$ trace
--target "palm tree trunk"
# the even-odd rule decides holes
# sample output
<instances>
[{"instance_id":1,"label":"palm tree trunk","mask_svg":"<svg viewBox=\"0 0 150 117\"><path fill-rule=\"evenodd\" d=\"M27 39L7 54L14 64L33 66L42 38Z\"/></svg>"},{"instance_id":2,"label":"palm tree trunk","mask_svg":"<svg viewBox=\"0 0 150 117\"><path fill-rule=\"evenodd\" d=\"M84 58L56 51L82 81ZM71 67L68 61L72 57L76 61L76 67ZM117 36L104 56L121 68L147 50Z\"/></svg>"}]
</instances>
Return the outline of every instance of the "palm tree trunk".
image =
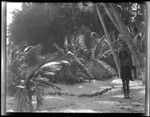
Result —
<instances>
[{"instance_id":1,"label":"palm tree trunk","mask_svg":"<svg viewBox=\"0 0 150 117\"><path fill-rule=\"evenodd\" d=\"M118 74L120 78L120 71L119 60L113 47L113 45L110 38L112 37L110 36L104 23L104 21L99 9L98 8L97 4L96 6L96 10L98 14L100 20L102 24L106 37L108 41L108 43L112 51L113 56L118 70Z\"/></svg>"},{"instance_id":2,"label":"palm tree trunk","mask_svg":"<svg viewBox=\"0 0 150 117\"><path fill-rule=\"evenodd\" d=\"M119 25L117 21L113 15L111 11L110 13L110 10L106 5L105 3L101 3L101 4L104 8L107 14L110 18L113 23L120 33L121 33L120 30L120 29Z\"/></svg>"},{"instance_id":3,"label":"palm tree trunk","mask_svg":"<svg viewBox=\"0 0 150 117\"><path fill-rule=\"evenodd\" d=\"M111 3L109 4L111 9L110 12L112 12L118 23L120 28L120 30L123 36L124 41L126 42L134 58L134 60L137 62L135 62L138 69L141 67L143 67L144 63L143 65L143 60L140 54L137 50L137 48L136 48L132 39L126 27L122 21L119 17L118 13L114 8L114 7L113 3ZM138 76L139 78L139 75Z\"/></svg>"},{"instance_id":4,"label":"palm tree trunk","mask_svg":"<svg viewBox=\"0 0 150 117\"><path fill-rule=\"evenodd\" d=\"M139 52L137 50L131 37L127 29L124 24L118 16L118 13L114 8L113 4L110 4L111 8L111 10L117 20L121 31L123 36L124 41L126 42L129 47L129 48L134 56L135 56L135 59L136 57L140 65L142 65L143 61L141 57Z\"/></svg>"}]
</instances>

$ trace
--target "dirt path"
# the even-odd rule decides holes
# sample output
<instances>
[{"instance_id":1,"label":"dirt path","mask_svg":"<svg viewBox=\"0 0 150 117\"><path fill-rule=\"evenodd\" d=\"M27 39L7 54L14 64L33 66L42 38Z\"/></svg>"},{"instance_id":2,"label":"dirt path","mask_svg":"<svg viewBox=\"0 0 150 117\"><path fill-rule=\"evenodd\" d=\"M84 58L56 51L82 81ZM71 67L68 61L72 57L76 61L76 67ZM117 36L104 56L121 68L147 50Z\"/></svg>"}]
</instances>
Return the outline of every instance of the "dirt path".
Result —
<instances>
[{"instance_id":1,"label":"dirt path","mask_svg":"<svg viewBox=\"0 0 150 117\"><path fill-rule=\"evenodd\" d=\"M107 82L100 81L96 81L91 83L85 83L69 87L63 86L65 85L59 86L62 88L62 92L65 94L74 94L72 95L48 95L50 94L45 95L45 100L43 106L41 106L40 111L36 111L39 112L78 112L99 113L144 113L145 97L145 88L140 81L136 80L132 82L130 82L130 86L131 92L130 94L132 99L123 99L123 94L121 88L122 87L120 79L115 79L115 80ZM102 95L98 95L90 97L82 96L84 97L79 97L79 95L84 94L88 94L88 95L95 92L100 92L101 90L112 87L110 88L113 88ZM45 92L53 92L50 89ZM34 101L33 99L33 103L35 103ZM10 110L10 105L9 108Z\"/></svg>"},{"instance_id":2,"label":"dirt path","mask_svg":"<svg viewBox=\"0 0 150 117\"><path fill-rule=\"evenodd\" d=\"M77 96L68 96L64 95L58 96L48 96L50 95L45 96L45 105L40 109L44 111L57 112L89 112L108 113L144 113L144 102L145 104L144 98L145 92L145 88L140 81L135 81L130 83L131 91L131 98L133 99L123 99L123 94L121 90L121 81L120 79L116 79L111 82L112 83L108 82L96 81L92 83L87 83L67 88L65 86L63 91L66 92L75 94ZM102 95L92 96L94 97L89 97L83 96L85 97L80 97L77 95L85 93L89 94L95 92L97 92L105 88L110 87L110 84L114 86L115 87Z\"/></svg>"}]
</instances>

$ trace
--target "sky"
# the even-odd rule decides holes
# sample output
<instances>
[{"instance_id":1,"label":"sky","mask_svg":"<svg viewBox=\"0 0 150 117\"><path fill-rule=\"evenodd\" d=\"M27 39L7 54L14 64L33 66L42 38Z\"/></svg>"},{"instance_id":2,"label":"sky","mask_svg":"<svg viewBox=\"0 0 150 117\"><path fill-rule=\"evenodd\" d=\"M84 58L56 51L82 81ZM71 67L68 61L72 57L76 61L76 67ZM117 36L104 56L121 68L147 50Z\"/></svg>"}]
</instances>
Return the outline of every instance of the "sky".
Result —
<instances>
[{"instance_id":1,"label":"sky","mask_svg":"<svg viewBox=\"0 0 150 117\"><path fill-rule=\"evenodd\" d=\"M20 2L7 2L7 27L12 21L12 16L14 16L10 13L16 9L21 10L22 8L21 7L22 3Z\"/></svg>"},{"instance_id":2,"label":"sky","mask_svg":"<svg viewBox=\"0 0 150 117\"><path fill-rule=\"evenodd\" d=\"M12 21L13 14L12 16L11 11L12 13L15 9L22 10L22 3L20 2L7 2L7 14L6 18L7 22L6 20L7 24L7 29L8 27L8 26ZM7 38L7 43L8 45L9 41ZM7 34L8 36L8 33Z\"/></svg>"}]
</instances>

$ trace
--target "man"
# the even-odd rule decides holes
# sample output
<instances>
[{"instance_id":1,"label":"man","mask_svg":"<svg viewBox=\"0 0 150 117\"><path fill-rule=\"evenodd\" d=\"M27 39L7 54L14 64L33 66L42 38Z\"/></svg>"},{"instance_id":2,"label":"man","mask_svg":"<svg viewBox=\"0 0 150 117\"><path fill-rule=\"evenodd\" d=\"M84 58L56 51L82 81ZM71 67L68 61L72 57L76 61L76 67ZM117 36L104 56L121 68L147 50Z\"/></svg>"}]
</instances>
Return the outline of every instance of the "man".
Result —
<instances>
[{"instance_id":1,"label":"man","mask_svg":"<svg viewBox=\"0 0 150 117\"><path fill-rule=\"evenodd\" d=\"M133 80L132 77L132 71L133 65L132 61L131 54L125 42L123 42L121 46L122 46L120 50L119 51L120 68L121 76L123 87L124 98L127 99L131 98L129 96L130 91L129 86L129 81L132 80Z\"/></svg>"}]
</instances>

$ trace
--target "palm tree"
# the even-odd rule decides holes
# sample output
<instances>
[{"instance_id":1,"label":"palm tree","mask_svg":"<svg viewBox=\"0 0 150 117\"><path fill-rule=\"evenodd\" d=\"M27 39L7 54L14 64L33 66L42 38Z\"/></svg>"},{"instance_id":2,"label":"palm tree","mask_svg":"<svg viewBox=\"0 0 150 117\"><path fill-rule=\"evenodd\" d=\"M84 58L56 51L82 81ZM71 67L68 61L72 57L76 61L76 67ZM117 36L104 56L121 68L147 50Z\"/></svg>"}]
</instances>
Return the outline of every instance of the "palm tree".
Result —
<instances>
[{"instance_id":1,"label":"palm tree","mask_svg":"<svg viewBox=\"0 0 150 117\"><path fill-rule=\"evenodd\" d=\"M143 57L142 59L141 55L135 46L130 34L129 35L129 30L128 32L127 28L119 17L119 13L115 10L114 5L111 3L110 3L106 5L105 3L101 3L101 4L105 10L107 14L110 18L112 22L113 22L115 26L118 30L120 34L121 34L123 39L128 46L130 50L133 55L133 57L135 61L135 63L138 69L137 69L139 72L140 67L143 68ZM114 50L113 48L113 44L110 39L111 36L110 36L104 23L103 18L100 12L100 10L98 10L98 5L96 5L97 12L99 16L101 22L105 33L108 40L110 46L113 53L113 54L115 61L115 62L117 66L119 72L119 63L117 62L118 60L117 55L116 55Z\"/></svg>"},{"instance_id":2,"label":"palm tree","mask_svg":"<svg viewBox=\"0 0 150 117\"><path fill-rule=\"evenodd\" d=\"M134 59L136 62L135 63L137 67L138 72L136 73L140 73L140 68L143 68L144 66L143 59L140 53L138 52L136 47L135 46L130 34L129 35L129 31L128 31L126 26L124 24L119 17L119 15L117 11L115 9L114 4L110 3L112 4L109 4L111 9L110 12L112 11L113 14L117 21L119 25L118 25L120 30L123 37L123 39L128 46L132 54ZM139 75L138 76L139 78Z\"/></svg>"},{"instance_id":3,"label":"palm tree","mask_svg":"<svg viewBox=\"0 0 150 117\"><path fill-rule=\"evenodd\" d=\"M45 59L40 55L41 51L41 45L35 45L37 46L33 46L29 51L25 52L24 53L21 58L22 58L22 64L19 64L17 67L16 64L21 63L16 61L13 65L14 71L14 72L17 76L20 83L17 87L20 89L17 91L15 99L16 99L16 110L19 112L30 112L34 111L34 109L32 103L32 97L35 93L36 94L37 102L37 107L39 107L39 103L40 105L42 101L42 97L40 87L51 87L54 89L60 90L60 88L54 84L46 81L44 80L39 79L36 77L36 73L42 65L46 63L48 61Z\"/></svg>"},{"instance_id":4,"label":"palm tree","mask_svg":"<svg viewBox=\"0 0 150 117\"><path fill-rule=\"evenodd\" d=\"M120 69L118 59L118 58L115 51L113 47L114 46L110 38L111 38L110 34L108 33L105 23L104 25L104 20L101 14L101 12L98 8L98 6L96 3L95 7L97 11L98 15L103 27L105 34L107 40L110 47L112 51L113 56L118 70L118 74L120 78L120 71L119 73Z\"/></svg>"}]
</instances>

